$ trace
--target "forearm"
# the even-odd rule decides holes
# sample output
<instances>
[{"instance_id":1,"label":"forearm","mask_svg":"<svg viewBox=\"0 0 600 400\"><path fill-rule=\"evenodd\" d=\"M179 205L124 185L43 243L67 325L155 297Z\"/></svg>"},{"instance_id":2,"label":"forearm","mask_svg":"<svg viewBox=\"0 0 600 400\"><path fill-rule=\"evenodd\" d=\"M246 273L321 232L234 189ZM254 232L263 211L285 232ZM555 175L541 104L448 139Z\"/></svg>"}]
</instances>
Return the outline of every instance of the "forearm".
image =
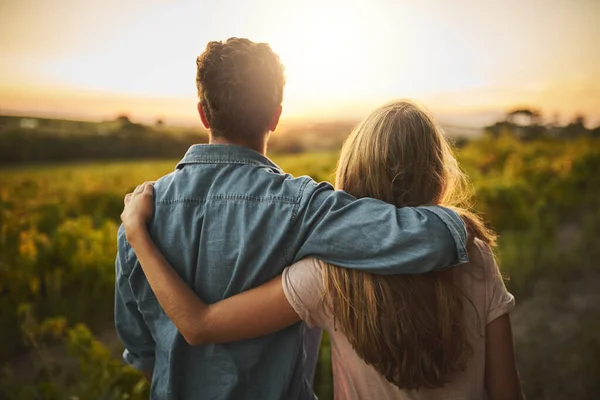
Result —
<instances>
[{"instance_id":1,"label":"forearm","mask_svg":"<svg viewBox=\"0 0 600 400\"><path fill-rule=\"evenodd\" d=\"M158 301L186 340L191 345L199 345L207 343L225 343L258 337L280 330L299 321L299 318L285 297L279 276L258 287L210 305L205 304L185 283L160 252L145 229L139 229L129 238L148 281Z\"/></svg>"},{"instance_id":2,"label":"forearm","mask_svg":"<svg viewBox=\"0 0 600 400\"><path fill-rule=\"evenodd\" d=\"M510 318L508 314L505 314L490 323L486 328L486 352L485 381L486 391L490 400L523 400L524 396L522 390L516 362Z\"/></svg>"},{"instance_id":3,"label":"forearm","mask_svg":"<svg viewBox=\"0 0 600 400\"><path fill-rule=\"evenodd\" d=\"M280 275L261 285L210 305L204 315L202 335L198 340L205 343L225 343L259 337L278 331L300 321L300 317L296 313L286 298L282 286Z\"/></svg>"},{"instance_id":4,"label":"forearm","mask_svg":"<svg viewBox=\"0 0 600 400\"><path fill-rule=\"evenodd\" d=\"M147 231L143 229L138 231L133 237L128 235L129 241L134 250L146 277L158 301L166 313L176 326L180 332L189 343L197 343L197 338L203 334L202 330L205 325L202 321L208 310L208 306L196 295L171 266L153 242Z\"/></svg>"}]
</instances>

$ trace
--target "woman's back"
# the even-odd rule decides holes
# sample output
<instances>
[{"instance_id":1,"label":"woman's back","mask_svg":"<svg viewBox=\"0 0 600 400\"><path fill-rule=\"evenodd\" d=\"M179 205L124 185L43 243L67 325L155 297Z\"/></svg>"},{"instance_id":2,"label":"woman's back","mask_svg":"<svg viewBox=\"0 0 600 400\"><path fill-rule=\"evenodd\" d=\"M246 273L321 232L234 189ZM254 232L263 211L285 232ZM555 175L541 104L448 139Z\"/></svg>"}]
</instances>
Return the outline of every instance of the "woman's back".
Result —
<instances>
[{"instance_id":1,"label":"woman's back","mask_svg":"<svg viewBox=\"0 0 600 400\"><path fill-rule=\"evenodd\" d=\"M486 325L507 312L514 306L514 298L506 289L489 247L482 241L476 240L469 250L470 263L456 267L456 279L466 297L463 302L463 315L469 343L473 351L464 372L458 372L449 377L449 383L439 389L402 390L387 380L371 366L366 364L356 353L339 326L335 327L329 306L323 303L324 282L321 262L314 259L303 260L285 270L282 282L286 297L297 313L310 325L320 326L327 330L331 338L335 399L485 399L485 373Z\"/></svg>"}]
</instances>

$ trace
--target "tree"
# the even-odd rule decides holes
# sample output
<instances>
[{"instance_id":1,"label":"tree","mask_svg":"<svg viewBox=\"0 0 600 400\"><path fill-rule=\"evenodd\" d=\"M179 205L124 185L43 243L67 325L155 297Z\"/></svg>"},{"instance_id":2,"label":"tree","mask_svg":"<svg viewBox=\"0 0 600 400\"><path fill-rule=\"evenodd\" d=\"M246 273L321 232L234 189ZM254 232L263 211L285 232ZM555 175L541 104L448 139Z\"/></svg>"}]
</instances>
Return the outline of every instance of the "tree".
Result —
<instances>
[{"instance_id":1,"label":"tree","mask_svg":"<svg viewBox=\"0 0 600 400\"><path fill-rule=\"evenodd\" d=\"M129 125L132 123L128 115L126 114L121 114L117 116L116 121L120 123L122 127L123 126Z\"/></svg>"},{"instance_id":2,"label":"tree","mask_svg":"<svg viewBox=\"0 0 600 400\"><path fill-rule=\"evenodd\" d=\"M585 115L578 113L580 114L576 114L575 118L573 120L572 125L574 125L580 128L581 129L585 129L586 118Z\"/></svg>"},{"instance_id":3,"label":"tree","mask_svg":"<svg viewBox=\"0 0 600 400\"><path fill-rule=\"evenodd\" d=\"M539 110L527 108L519 108L511 111L507 113L506 117L506 121L513 124L521 126L527 126L540 125L541 118L542 114Z\"/></svg>"},{"instance_id":4,"label":"tree","mask_svg":"<svg viewBox=\"0 0 600 400\"><path fill-rule=\"evenodd\" d=\"M506 122L512 129L515 135L521 139L526 140L531 140L539 138L545 135L546 129L541 123L542 115L540 111L532 108L518 108L507 113L506 118Z\"/></svg>"},{"instance_id":5,"label":"tree","mask_svg":"<svg viewBox=\"0 0 600 400\"><path fill-rule=\"evenodd\" d=\"M585 114L577 113L571 122L564 128L561 136L568 138L572 138L577 137L588 134L589 132L585 126L586 120Z\"/></svg>"}]
</instances>

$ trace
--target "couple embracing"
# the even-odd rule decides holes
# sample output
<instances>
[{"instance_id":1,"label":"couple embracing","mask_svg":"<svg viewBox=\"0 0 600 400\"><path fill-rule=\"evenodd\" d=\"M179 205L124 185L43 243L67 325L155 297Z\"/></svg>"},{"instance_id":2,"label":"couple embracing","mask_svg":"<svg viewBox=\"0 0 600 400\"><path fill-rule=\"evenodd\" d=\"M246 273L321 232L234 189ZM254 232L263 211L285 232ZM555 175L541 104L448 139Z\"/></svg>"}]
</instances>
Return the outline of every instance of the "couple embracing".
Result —
<instances>
[{"instance_id":1,"label":"couple embracing","mask_svg":"<svg viewBox=\"0 0 600 400\"><path fill-rule=\"evenodd\" d=\"M354 129L343 146L338 164L335 186L287 174L265 156L269 135L279 124L285 79L280 60L267 44L232 37L225 42L211 42L197 61L198 112L210 135L210 144L192 146L173 172L152 183L143 184L127 195L117 242L115 319L117 332L125 348L124 359L151 379L151 399L224 399L295 400L314 399L313 381L322 329L326 330L331 338L335 399L522 399L514 352L509 313L515 298L506 290L492 252L495 236L474 212L463 206L469 187L442 132L429 115L413 103L398 100L376 109Z\"/></svg>"}]
</instances>

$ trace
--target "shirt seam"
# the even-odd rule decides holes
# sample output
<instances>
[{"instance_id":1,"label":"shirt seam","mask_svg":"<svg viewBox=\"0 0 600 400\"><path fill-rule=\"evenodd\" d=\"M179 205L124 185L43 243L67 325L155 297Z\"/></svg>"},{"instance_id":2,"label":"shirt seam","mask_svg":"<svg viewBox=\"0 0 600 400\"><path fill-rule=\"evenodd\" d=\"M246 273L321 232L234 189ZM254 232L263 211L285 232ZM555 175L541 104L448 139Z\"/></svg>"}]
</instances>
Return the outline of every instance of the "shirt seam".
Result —
<instances>
[{"instance_id":1,"label":"shirt seam","mask_svg":"<svg viewBox=\"0 0 600 400\"><path fill-rule=\"evenodd\" d=\"M132 248L131 247L126 238L123 237L123 242L122 247L121 245L124 254L123 255L123 260L127 270L131 270L131 272L133 268L131 264L131 258L129 257L129 253ZM121 267L119 272L121 276L126 277L124 278L129 279L130 275L129 275L124 272L125 268ZM121 250L120 248L119 251Z\"/></svg>"},{"instance_id":2,"label":"shirt seam","mask_svg":"<svg viewBox=\"0 0 600 400\"><path fill-rule=\"evenodd\" d=\"M251 165L268 168L281 174L284 174L283 170L265 155L243 146L229 144L227 145L221 144L207 145L192 145L187 151L181 160L177 164L176 169L181 169L188 164L234 164Z\"/></svg>"},{"instance_id":3,"label":"shirt seam","mask_svg":"<svg viewBox=\"0 0 600 400\"><path fill-rule=\"evenodd\" d=\"M157 204L165 205L181 203L193 203L195 204L202 203L213 200L218 201L240 200L245 201L262 203L267 202L272 202L274 201L289 204L297 204L298 200L291 197L279 196L260 197L244 195L230 195L224 194L222 195L212 195L204 197L187 197L175 199L169 199L157 200Z\"/></svg>"},{"instance_id":4,"label":"shirt seam","mask_svg":"<svg viewBox=\"0 0 600 400\"><path fill-rule=\"evenodd\" d=\"M291 229L295 222L297 218L300 205L302 201L306 187L312 180L312 178L308 177L303 181L298 190L295 203L292 209L292 214L289 223L289 230L291 233ZM289 256L288 246L284 244L283 249L283 253L284 261L289 265L292 261Z\"/></svg>"},{"instance_id":5,"label":"shirt seam","mask_svg":"<svg viewBox=\"0 0 600 400\"><path fill-rule=\"evenodd\" d=\"M223 159L201 158L192 157L185 159L178 164L182 165L199 163L204 164L248 164L268 167L272 168L276 167L266 164L262 163L258 161L249 159Z\"/></svg>"},{"instance_id":6,"label":"shirt seam","mask_svg":"<svg viewBox=\"0 0 600 400\"><path fill-rule=\"evenodd\" d=\"M202 158L188 157L190 158L185 158L177 164L177 169L182 169L185 165L196 164L225 164L229 165L233 164L238 165L250 165L268 168L274 170L279 173L283 174L283 170L277 166L268 164L258 161L250 159L222 159Z\"/></svg>"},{"instance_id":7,"label":"shirt seam","mask_svg":"<svg viewBox=\"0 0 600 400\"><path fill-rule=\"evenodd\" d=\"M298 215L298 213L299 207L302 201L306 187L312 180L312 178L311 178L306 177L304 181L300 186L298 190L298 193L296 197L295 207L292 210L292 216L290 222L293 223L296 219Z\"/></svg>"}]
</instances>

